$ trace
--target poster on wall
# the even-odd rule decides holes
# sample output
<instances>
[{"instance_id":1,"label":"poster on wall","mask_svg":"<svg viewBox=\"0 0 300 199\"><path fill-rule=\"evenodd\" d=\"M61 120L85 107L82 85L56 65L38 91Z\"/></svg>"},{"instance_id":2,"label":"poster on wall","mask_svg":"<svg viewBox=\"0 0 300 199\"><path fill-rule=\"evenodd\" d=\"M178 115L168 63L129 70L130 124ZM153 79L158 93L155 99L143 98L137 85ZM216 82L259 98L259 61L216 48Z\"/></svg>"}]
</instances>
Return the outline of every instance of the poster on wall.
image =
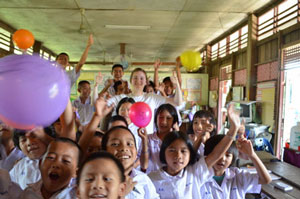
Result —
<instances>
[{"instance_id":1,"label":"poster on wall","mask_svg":"<svg viewBox=\"0 0 300 199\"><path fill-rule=\"evenodd\" d=\"M201 79L197 78L190 78L192 79L187 79L187 89L190 90L196 90L201 91Z\"/></svg>"}]
</instances>

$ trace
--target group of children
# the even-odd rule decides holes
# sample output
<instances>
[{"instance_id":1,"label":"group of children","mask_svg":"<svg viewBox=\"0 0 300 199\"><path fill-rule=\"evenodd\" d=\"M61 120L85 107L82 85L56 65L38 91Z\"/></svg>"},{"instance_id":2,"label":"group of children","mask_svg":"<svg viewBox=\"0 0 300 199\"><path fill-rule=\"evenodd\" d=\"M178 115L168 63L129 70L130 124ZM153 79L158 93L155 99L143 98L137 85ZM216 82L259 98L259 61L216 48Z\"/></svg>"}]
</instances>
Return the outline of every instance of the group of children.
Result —
<instances>
[{"instance_id":1,"label":"group of children","mask_svg":"<svg viewBox=\"0 0 300 199\"><path fill-rule=\"evenodd\" d=\"M225 198L244 198L246 193L260 193L261 184L270 183L271 179L265 167L254 151L251 142L243 137L239 115L234 110L233 104L228 107L228 117L230 128L227 134L217 134L214 116L208 111L199 111L195 114L187 132L179 132L180 120L178 108L182 103L181 81L178 72L165 80L164 84L159 84L156 76L153 84L148 82L146 73L142 68L137 68L132 71L130 78L130 89L128 82L122 79L124 73L122 65L114 65L112 69L113 79L106 81L104 89L98 93L96 86L93 90L94 96L90 96L91 90L89 81L80 81L78 87L81 96L73 102L79 116L79 121L70 101L58 120L48 127L38 128L27 131L14 129L2 124L0 150L0 198L42 199L97 198L155 199L160 198L164 199ZM151 108L153 114L150 124L144 128L140 128L131 122L129 115L129 110L133 103L141 101L147 103ZM258 174L251 174L234 166L239 154L252 160ZM91 35L79 67L86 60L88 49L93 43ZM160 62L155 62L155 68L157 76ZM60 56L66 58L64 53L59 55L57 60L63 60ZM74 74L79 72L76 66ZM68 65L68 57L64 66Z\"/></svg>"}]
</instances>

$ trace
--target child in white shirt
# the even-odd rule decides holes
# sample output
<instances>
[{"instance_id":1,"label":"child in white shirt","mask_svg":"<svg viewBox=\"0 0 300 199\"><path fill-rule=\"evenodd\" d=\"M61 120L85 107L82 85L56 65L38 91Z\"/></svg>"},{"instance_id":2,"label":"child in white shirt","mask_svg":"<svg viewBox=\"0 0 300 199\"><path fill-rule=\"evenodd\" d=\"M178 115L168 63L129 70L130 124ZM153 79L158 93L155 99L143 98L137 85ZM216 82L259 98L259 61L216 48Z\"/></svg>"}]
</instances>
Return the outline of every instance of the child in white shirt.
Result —
<instances>
[{"instance_id":1,"label":"child in white shirt","mask_svg":"<svg viewBox=\"0 0 300 199\"><path fill-rule=\"evenodd\" d=\"M148 199L156 199L160 197L156 192L154 185L146 174L133 168L135 162L137 158L137 152L135 140L134 136L128 128L121 126L117 126L109 130L104 136L102 140L102 145L103 149L112 154L119 160L120 160L125 169L125 175L133 179L133 181L136 181L137 183L134 188L130 193L126 195L125 199L141 199L139 198Z\"/></svg>"},{"instance_id":2,"label":"child in white shirt","mask_svg":"<svg viewBox=\"0 0 300 199\"><path fill-rule=\"evenodd\" d=\"M0 167L1 169L5 169L8 171L10 171L12 167L13 167L17 160L19 160L24 157L24 154L14 145L13 138L13 129L10 127L4 124L0 124Z\"/></svg>"},{"instance_id":3,"label":"child in white shirt","mask_svg":"<svg viewBox=\"0 0 300 199\"><path fill-rule=\"evenodd\" d=\"M78 173L77 190L77 199L104 198L108 198L115 199L124 198L125 192L125 174L124 168L120 161L111 154L103 151L94 153L89 157L82 163Z\"/></svg>"},{"instance_id":4,"label":"child in white shirt","mask_svg":"<svg viewBox=\"0 0 300 199\"><path fill-rule=\"evenodd\" d=\"M203 156L204 154L204 148L206 140L215 135L216 134L215 123L216 123L214 118L212 114L208 111L204 110L199 110L201 111L198 111L194 114L193 119L189 127L188 132L189 137L194 143L195 149L199 149L197 151L198 155ZM194 142L196 141L198 137L202 137L199 143Z\"/></svg>"},{"instance_id":5,"label":"child in white shirt","mask_svg":"<svg viewBox=\"0 0 300 199\"><path fill-rule=\"evenodd\" d=\"M76 173L80 155L81 151L79 145L71 139L67 138L57 138L49 144L47 151L40 163L41 180L35 183L31 184L26 188L22 194L22 199L40 198L42 199L46 198L53 199L71 199L75 198L76 193L75 189L75 185L71 180L76 177Z\"/></svg>"},{"instance_id":6,"label":"child in white shirt","mask_svg":"<svg viewBox=\"0 0 300 199\"><path fill-rule=\"evenodd\" d=\"M170 104L161 104L163 105L159 106L155 113L154 120L155 126L157 130L157 131L152 134L148 135L149 160L149 166L147 169L147 173L150 173L151 171L155 171L160 169L163 165L160 160L159 157L160 150L162 141L166 135L173 131L175 126L178 124L178 117L177 112L175 107Z\"/></svg>"},{"instance_id":7,"label":"child in white shirt","mask_svg":"<svg viewBox=\"0 0 300 199\"><path fill-rule=\"evenodd\" d=\"M18 184L22 189L26 188L28 184L34 183L40 180L41 177L39 169L39 161L42 157L46 151L49 139L52 138L45 133L45 129L41 128L37 128L31 131L15 130L13 138L15 145L24 153L25 157L15 164L13 168L9 172L12 181ZM54 133L54 128L50 127L48 128L52 129Z\"/></svg>"},{"instance_id":8,"label":"child in white shirt","mask_svg":"<svg viewBox=\"0 0 300 199\"><path fill-rule=\"evenodd\" d=\"M160 198L165 199L198 198L201 196L200 187L210 178L215 174L212 167L225 153L230 146L239 127L239 117L232 110L231 119L232 123L230 132L224 138L215 148L213 152L206 157L203 157L193 165L196 159L196 154L193 147L193 144L185 133L174 131L166 135L161 146L160 157L161 162L167 164L160 169L149 174L149 175L156 188L157 192L160 194ZM199 136L197 139L201 139Z\"/></svg>"},{"instance_id":9,"label":"child in white shirt","mask_svg":"<svg viewBox=\"0 0 300 199\"><path fill-rule=\"evenodd\" d=\"M229 199L233 198L240 199L245 198L246 193L260 193L261 189L261 184L267 184L271 182L271 178L265 167L254 151L251 141L244 138L240 138L237 142L237 149L234 142L227 151L213 166L215 176L207 181L201 188L202 198L212 199L216 198L220 198ZM238 156L238 149L241 154L248 156L252 161L257 171L257 174L252 174L248 172L235 167L229 167L235 164L236 157ZM204 155L209 155L214 148L226 135L217 135L212 137L206 142Z\"/></svg>"}]
</instances>

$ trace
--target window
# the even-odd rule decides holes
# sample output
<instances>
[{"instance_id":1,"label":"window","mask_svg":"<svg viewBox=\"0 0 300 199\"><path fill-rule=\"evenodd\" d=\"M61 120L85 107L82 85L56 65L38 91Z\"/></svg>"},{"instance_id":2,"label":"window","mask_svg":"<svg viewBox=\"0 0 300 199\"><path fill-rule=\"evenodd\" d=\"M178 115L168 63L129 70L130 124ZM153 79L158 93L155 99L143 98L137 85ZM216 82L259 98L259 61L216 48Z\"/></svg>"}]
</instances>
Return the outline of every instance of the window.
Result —
<instances>
[{"instance_id":1,"label":"window","mask_svg":"<svg viewBox=\"0 0 300 199\"><path fill-rule=\"evenodd\" d=\"M245 26L241 29L241 48L247 47L248 37L248 26L247 25Z\"/></svg>"},{"instance_id":2,"label":"window","mask_svg":"<svg viewBox=\"0 0 300 199\"><path fill-rule=\"evenodd\" d=\"M11 36L10 32L9 32L2 28L0 28L0 48L5 50L8 51L10 50L10 36Z\"/></svg>"},{"instance_id":3,"label":"window","mask_svg":"<svg viewBox=\"0 0 300 199\"><path fill-rule=\"evenodd\" d=\"M236 31L236 32L230 35L230 49L229 53L232 54L230 53L234 52L238 50L238 46L239 40L238 42L239 35L239 31Z\"/></svg>"},{"instance_id":4,"label":"window","mask_svg":"<svg viewBox=\"0 0 300 199\"><path fill-rule=\"evenodd\" d=\"M297 23L298 9L298 0L286 0L281 3L265 13L258 17L258 40L261 40L270 36L282 29L284 29L292 25Z\"/></svg>"},{"instance_id":5,"label":"window","mask_svg":"<svg viewBox=\"0 0 300 199\"><path fill-rule=\"evenodd\" d=\"M49 60L49 56L51 56L46 52L44 50L43 57L44 59Z\"/></svg>"},{"instance_id":6,"label":"window","mask_svg":"<svg viewBox=\"0 0 300 199\"><path fill-rule=\"evenodd\" d=\"M217 43L213 45L211 51L211 59L213 60L217 59L218 55L218 43Z\"/></svg>"},{"instance_id":7,"label":"window","mask_svg":"<svg viewBox=\"0 0 300 199\"><path fill-rule=\"evenodd\" d=\"M226 38L225 38L219 42L219 57L225 57L226 55Z\"/></svg>"},{"instance_id":8,"label":"window","mask_svg":"<svg viewBox=\"0 0 300 199\"><path fill-rule=\"evenodd\" d=\"M223 57L247 46L248 38L248 26L246 25L244 26L235 32L228 36L227 36L212 46L211 57L212 60Z\"/></svg>"}]
</instances>

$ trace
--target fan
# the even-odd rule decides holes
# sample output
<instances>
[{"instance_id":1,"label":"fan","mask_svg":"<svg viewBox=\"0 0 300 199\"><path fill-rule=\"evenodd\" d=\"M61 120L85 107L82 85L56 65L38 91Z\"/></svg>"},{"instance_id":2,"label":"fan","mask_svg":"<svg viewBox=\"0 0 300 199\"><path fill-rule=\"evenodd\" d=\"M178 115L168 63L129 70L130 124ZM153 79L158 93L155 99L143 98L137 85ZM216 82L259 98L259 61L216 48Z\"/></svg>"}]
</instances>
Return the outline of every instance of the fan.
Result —
<instances>
[{"instance_id":1,"label":"fan","mask_svg":"<svg viewBox=\"0 0 300 199\"><path fill-rule=\"evenodd\" d=\"M125 54L125 45L127 44L123 43L120 43L120 56L119 54L116 58L115 56L114 63L115 64L121 64L125 70L126 69L131 65L131 58Z\"/></svg>"}]
</instances>

